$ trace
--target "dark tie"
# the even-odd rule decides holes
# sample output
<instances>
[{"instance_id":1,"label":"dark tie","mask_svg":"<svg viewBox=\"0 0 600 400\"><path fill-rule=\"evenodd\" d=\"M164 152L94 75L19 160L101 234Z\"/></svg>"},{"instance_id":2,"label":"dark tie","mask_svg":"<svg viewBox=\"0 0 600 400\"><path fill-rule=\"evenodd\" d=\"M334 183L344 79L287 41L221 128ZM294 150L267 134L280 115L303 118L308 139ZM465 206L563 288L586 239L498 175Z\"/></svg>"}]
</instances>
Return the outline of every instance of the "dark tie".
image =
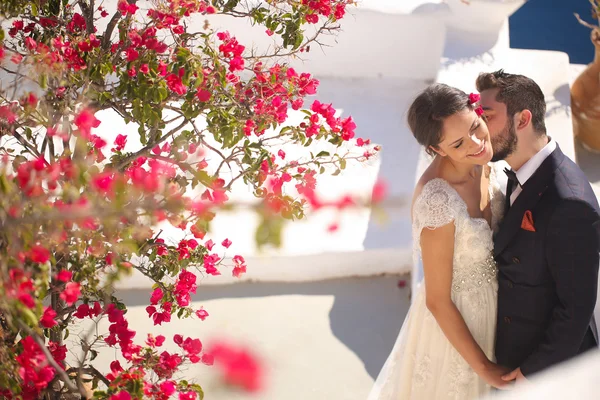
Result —
<instances>
[{"instance_id":1,"label":"dark tie","mask_svg":"<svg viewBox=\"0 0 600 400\"><path fill-rule=\"evenodd\" d=\"M511 203L510 202L510 198L515 188L520 184L517 177L515 172L511 169L505 168L504 171L506 174L508 178L507 189L506 193L505 206L505 216L508 211L510 207Z\"/></svg>"}]
</instances>

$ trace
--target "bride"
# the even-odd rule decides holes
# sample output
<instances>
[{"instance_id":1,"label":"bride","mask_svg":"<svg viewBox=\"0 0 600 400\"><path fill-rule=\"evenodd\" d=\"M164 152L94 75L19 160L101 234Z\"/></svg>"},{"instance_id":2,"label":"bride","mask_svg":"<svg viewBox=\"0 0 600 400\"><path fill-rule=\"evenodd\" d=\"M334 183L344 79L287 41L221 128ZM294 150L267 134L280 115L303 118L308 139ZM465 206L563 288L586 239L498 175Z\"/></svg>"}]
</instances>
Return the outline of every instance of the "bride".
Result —
<instances>
[{"instance_id":1,"label":"bride","mask_svg":"<svg viewBox=\"0 0 600 400\"><path fill-rule=\"evenodd\" d=\"M424 273L424 283L420 285L393 349L377 379L368 400L427 400L450 399L463 400L476 399L489 392L491 387L502 388L507 384L501 378L508 370L494 363L494 352L497 294L496 266L492 255L493 245L492 235L500 220L504 201L495 177L495 171L489 163L493 153L488 130L477 105L478 95L469 95L458 89L441 84L434 84L425 89L413 102L408 113L408 123L416 139L434 158L415 188L412 212L412 228L415 258L421 256Z\"/></svg>"}]
</instances>

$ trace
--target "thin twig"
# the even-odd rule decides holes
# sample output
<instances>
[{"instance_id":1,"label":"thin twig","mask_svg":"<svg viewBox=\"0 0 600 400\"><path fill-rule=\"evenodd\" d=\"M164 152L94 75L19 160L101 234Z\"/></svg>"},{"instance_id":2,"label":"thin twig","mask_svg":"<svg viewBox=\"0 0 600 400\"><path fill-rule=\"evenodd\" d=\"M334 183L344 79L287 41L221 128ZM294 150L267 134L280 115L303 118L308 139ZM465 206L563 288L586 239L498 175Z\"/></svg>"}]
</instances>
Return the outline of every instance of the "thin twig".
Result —
<instances>
[{"instance_id":1,"label":"thin twig","mask_svg":"<svg viewBox=\"0 0 600 400\"><path fill-rule=\"evenodd\" d=\"M574 13L574 15L580 24L587 27L591 29L595 29L598 27L596 26L591 24L585 21L580 17L578 13Z\"/></svg>"},{"instance_id":2,"label":"thin twig","mask_svg":"<svg viewBox=\"0 0 600 400\"><path fill-rule=\"evenodd\" d=\"M188 121L184 119L184 121L176 127L171 130L166 134L162 137L155 141L150 143L143 148L136 152L126 157L116 168L120 170L124 168L132 161L143 155L153 149L157 145L161 143L165 140L172 136L176 133L186 125Z\"/></svg>"}]
</instances>

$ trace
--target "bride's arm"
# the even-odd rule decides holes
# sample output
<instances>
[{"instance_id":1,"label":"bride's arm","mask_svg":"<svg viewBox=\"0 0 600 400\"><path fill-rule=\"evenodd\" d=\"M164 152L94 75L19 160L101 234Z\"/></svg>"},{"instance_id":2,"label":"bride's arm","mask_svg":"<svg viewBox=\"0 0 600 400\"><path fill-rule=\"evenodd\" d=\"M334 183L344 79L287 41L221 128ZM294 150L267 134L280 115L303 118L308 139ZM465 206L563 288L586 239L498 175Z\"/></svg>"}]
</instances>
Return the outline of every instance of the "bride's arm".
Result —
<instances>
[{"instance_id":1,"label":"bride's arm","mask_svg":"<svg viewBox=\"0 0 600 400\"><path fill-rule=\"evenodd\" d=\"M435 229L423 229L421 233L421 246L426 293L426 306L435 318L448 340L476 373L482 377L488 384L499 388L505 386L506 382L502 381L501 376L508 371L491 362L477 343L468 328L461 314L451 299L451 292L453 261L455 227L454 222Z\"/></svg>"}]
</instances>

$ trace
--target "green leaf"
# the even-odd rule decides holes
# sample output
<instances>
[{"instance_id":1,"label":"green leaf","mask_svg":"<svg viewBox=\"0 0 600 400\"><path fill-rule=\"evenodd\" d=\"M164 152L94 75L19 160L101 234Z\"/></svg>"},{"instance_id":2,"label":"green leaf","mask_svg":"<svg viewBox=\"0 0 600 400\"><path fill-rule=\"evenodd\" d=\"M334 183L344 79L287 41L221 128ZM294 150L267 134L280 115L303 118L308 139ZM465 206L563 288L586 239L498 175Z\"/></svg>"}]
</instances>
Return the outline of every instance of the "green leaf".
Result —
<instances>
[{"instance_id":1,"label":"green leaf","mask_svg":"<svg viewBox=\"0 0 600 400\"><path fill-rule=\"evenodd\" d=\"M144 120L146 121L151 119L152 117L152 109L148 103L145 103L143 107L143 112Z\"/></svg>"},{"instance_id":2,"label":"green leaf","mask_svg":"<svg viewBox=\"0 0 600 400\"><path fill-rule=\"evenodd\" d=\"M146 145L147 145L147 140L146 133L145 129L143 125L140 125L138 129L138 132L140 136L140 140L141 144Z\"/></svg>"},{"instance_id":3,"label":"green leaf","mask_svg":"<svg viewBox=\"0 0 600 400\"><path fill-rule=\"evenodd\" d=\"M318 153L316 157L321 157L330 156L330 153L326 151L322 151Z\"/></svg>"},{"instance_id":4,"label":"green leaf","mask_svg":"<svg viewBox=\"0 0 600 400\"><path fill-rule=\"evenodd\" d=\"M94 350L90 350L91 356L90 361L92 361L97 358L98 354L98 351Z\"/></svg>"},{"instance_id":5,"label":"green leaf","mask_svg":"<svg viewBox=\"0 0 600 400\"><path fill-rule=\"evenodd\" d=\"M31 309L24 307L21 311L24 321L28 326L33 327L37 326L38 322L37 318Z\"/></svg>"},{"instance_id":6,"label":"green leaf","mask_svg":"<svg viewBox=\"0 0 600 400\"><path fill-rule=\"evenodd\" d=\"M48 78L46 74L41 74L39 80L39 84L42 89L46 89L47 87Z\"/></svg>"},{"instance_id":7,"label":"green leaf","mask_svg":"<svg viewBox=\"0 0 600 400\"><path fill-rule=\"evenodd\" d=\"M340 167L342 170L346 168L346 159L342 159L344 158L340 159Z\"/></svg>"},{"instance_id":8,"label":"green leaf","mask_svg":"<svg viewBox=\"0 0 600 400\"><path fill-rule=\"evenodd\" d=\"M205 171L204 170L200 170L195 173L195 176L199 181L201 183L205 186L211 186L213 182L213 178Z\"/></svg>"},{"instance_id":9,"label":"green leaf","mask_svg":"<svg viewBox=\"0 0 600 400\"><path fill-rule=\"evenodd\" d=\"M168 95L168 92L166 88L161 86L161 87L158 88L158 92L160 96L160 100L161 102L167 99Z\"/></svg>"}]
</instances>

